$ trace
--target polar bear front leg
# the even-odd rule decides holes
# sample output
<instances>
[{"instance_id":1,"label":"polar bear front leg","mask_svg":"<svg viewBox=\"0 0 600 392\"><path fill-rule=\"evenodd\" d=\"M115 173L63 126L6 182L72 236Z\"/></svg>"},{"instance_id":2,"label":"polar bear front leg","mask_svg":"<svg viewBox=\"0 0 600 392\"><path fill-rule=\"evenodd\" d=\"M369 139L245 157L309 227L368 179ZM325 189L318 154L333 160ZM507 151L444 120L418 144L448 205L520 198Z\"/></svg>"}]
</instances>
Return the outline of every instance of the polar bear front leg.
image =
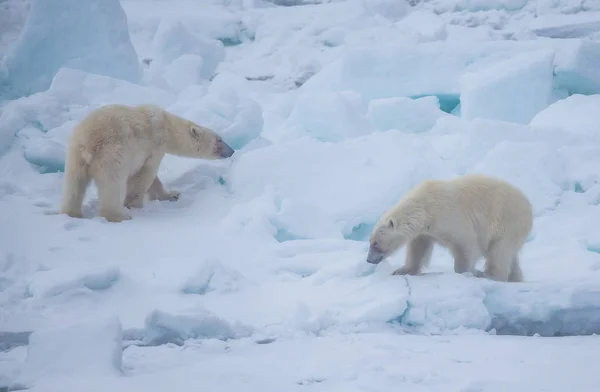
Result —
<instances>
[{"instance_id":1,"label":"polar bear front leg","mask_svg":"<svg viewBox=\"0 0 600 392\"><path fill-rule=\"evenodd\" d=\"M160 163L160 159L152 157L147 160L138 173L129 178L127 185L127 195L125 201L125 206L128 208L143 208L144 198L146 193L151 186L156 176Z\"/></svg>"},{"instance_id":2,"label":"polar bear front leg","mask_svg":"<svg viewBox=\"0 0 600 392\"><path fill-rule=\"evenodd\" d=\"M179 199L181 194L179 191L173 190L169 191L165 189L160 179L156 176L153 181L149 189L148 188L148 193L150 200L171 201L175 201Z\"/></svg>"},{"instance_id":3,"label":"polar bear front leg","mask_svg":"<svg viewBox=\"0 0 600 392\"><path fill-rule=\"evenodd\" d=\"M467 272L472 273L476 277L481 277L482 273L475 268L476 257L471 253L467 247L460 244L454 244L450 247L450 251L454 259L454 269L455 273L462 274Z\"/></svg>"},{"instance_id":4,"label":"polar bear front leg","mask_svg":"<svg viewBox=\"0 0 600 392\"><path fill-rule=\"evenodd\" d=\"M420 235L410 242L407 246L407 252L404 266L394 271L391 275L403 275L407 274L412 275L416 275L420 273L424 265L427 265L430 261L434 244L432 239L424 235Z\"/></svg>"}]
</instances>

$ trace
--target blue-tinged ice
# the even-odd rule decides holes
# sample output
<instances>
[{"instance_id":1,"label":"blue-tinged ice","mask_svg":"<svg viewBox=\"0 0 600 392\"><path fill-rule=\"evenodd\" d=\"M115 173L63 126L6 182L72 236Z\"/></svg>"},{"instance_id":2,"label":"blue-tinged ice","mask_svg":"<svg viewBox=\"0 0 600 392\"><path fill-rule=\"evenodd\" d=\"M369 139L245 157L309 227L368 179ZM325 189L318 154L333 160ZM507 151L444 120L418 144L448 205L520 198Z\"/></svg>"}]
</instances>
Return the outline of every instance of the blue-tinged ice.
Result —
<instances>
[{"instance_id":1,"label":"blue-tinged ice","mask_svg":"<svg viewBox=\"0 0 600 392\"><path fill-rule=\"evenodd\" d=\"M129 36L127 17L118 0L32 0L29 16L19 38L8 54L6 60L6 72L0 81L1 95L11 98L29 95L45 90L50 86L52 79L61 67L68 67L124 80L135 83L140 82L141 74L137 55Z\"/></svg>"}]
</instances>

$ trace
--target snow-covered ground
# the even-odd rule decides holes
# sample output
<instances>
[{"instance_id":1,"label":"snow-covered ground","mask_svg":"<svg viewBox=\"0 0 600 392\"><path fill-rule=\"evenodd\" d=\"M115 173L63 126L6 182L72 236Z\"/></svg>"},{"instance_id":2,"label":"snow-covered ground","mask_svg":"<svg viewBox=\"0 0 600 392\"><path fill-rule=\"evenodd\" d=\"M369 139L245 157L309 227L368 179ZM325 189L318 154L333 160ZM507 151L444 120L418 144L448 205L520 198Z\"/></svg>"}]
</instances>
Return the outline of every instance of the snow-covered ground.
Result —
<instances>
[{"instance_id":1,"label":"snow-covered ground","mask_svg":"<svg viewBox=\"0 0 600 392\"><path fill-rule=\"evenodd\" d=\"M0 0L0 390L83 391L363 391L491 392L496 391L597 391L599 386L600 309L600 0L296 0ZM475 171L503 177L523 189L534 204L535 228L522 253L523 283L499 283L454 273L449 253L436 247L431 267L421 276L390 276L403 261L404 250L377 266L365 263L372 224L412 186L428 178L447 178ZM183 192L178 202L153 202L133 212L133 220L114 225L97 216L97 190L90 186L82 220L51 214L60 205L66 144L74 124L92 110L107 103L154 103L217 131L238 151L231 159L211 162L168 156L158 172L165 185Z\"/></svg>"}]
</instances>

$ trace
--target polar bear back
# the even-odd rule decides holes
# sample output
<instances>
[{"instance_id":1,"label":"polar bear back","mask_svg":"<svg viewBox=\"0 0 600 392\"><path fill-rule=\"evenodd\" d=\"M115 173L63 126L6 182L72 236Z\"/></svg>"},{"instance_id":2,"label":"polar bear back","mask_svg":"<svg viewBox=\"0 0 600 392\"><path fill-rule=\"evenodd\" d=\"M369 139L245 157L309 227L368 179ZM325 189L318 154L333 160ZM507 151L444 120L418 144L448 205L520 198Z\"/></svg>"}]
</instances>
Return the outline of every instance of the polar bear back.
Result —
<instances>
[{"instance_id":1,"label":"polar bear back","mask_svg":"<svg viewBox=\"0 0 600 392\"><path fill-rule=\"evenodd\" d=\"M463 217L484 242L489 242L498 237L507 235L521 237L530 231L533 223L533 211L531 203L523 192L506 181L496 178L480 175L467 175L448 182L447 186L454 195L454 200Z\"/></svg>"},{"instance_id":2,"label":"polar bear back","mask_svg":"<svg viewBox=\"0 0 600 392\"><path fill-rule=\"evenodd\" d=\"M112 151L103 151L118 147L134 153L128 155L134 160L142 160L152 151L164 151L168 140L168 134L164 129L164 116L163 111L150 105L133 108L123 105L107 105L92 112L77 125L72 134L70 144L77 147L84 152L84 158L89 165L92 158L106 153L111 156L119 155Z\"/></svg>"},{"instance_id":3,"label":"polar bear back","mask_svg":"<svg viewBox=\"0 0 600 392\"><path fill-rule=\"evenodd\" d=\"M486 249L495 238L509 236L520 238L527 235L531 229L533 221L532 206L525 194L506 181L485 175L471 174L449 180L428 180L411 189L398 204L388 211L382 218L382 225L388 218L393 218L401 225L406 224L415 234L429 231L443 243L449 243L457 241L477 242L480 248Z\"/></svg>"}]
</instances>

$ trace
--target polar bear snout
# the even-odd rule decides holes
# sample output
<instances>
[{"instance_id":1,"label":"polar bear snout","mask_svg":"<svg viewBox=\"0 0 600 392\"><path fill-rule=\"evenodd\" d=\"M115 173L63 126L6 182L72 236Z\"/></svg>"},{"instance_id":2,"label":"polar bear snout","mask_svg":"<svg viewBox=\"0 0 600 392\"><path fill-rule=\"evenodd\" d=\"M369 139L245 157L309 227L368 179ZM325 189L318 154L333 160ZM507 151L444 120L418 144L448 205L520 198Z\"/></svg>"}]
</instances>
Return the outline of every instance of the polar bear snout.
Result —
<instances>
[{"instance_id":1,"label":"polar bear snout","mask_svg":"<svg viewBox=\"0 0 600 392\"><path fill-rule=\"evenodd\" d=\"M232 148L225 142L221 139L218 139L215 146L215 155L220 157L224 159L230 157L234 154L235 150Z\"/></svg>"},{"instance_id":2,"label":"polar bear snout","mask_svg":"<svg viewBox=\"0 0 600 392\"><path fill-rule=\"evenodd\" d=\"M384 259L385 255L385 253L378 248L376 243L370 245L367 257L367 262L373 264L378 264Z\"/></svg>"}]
</instances>

